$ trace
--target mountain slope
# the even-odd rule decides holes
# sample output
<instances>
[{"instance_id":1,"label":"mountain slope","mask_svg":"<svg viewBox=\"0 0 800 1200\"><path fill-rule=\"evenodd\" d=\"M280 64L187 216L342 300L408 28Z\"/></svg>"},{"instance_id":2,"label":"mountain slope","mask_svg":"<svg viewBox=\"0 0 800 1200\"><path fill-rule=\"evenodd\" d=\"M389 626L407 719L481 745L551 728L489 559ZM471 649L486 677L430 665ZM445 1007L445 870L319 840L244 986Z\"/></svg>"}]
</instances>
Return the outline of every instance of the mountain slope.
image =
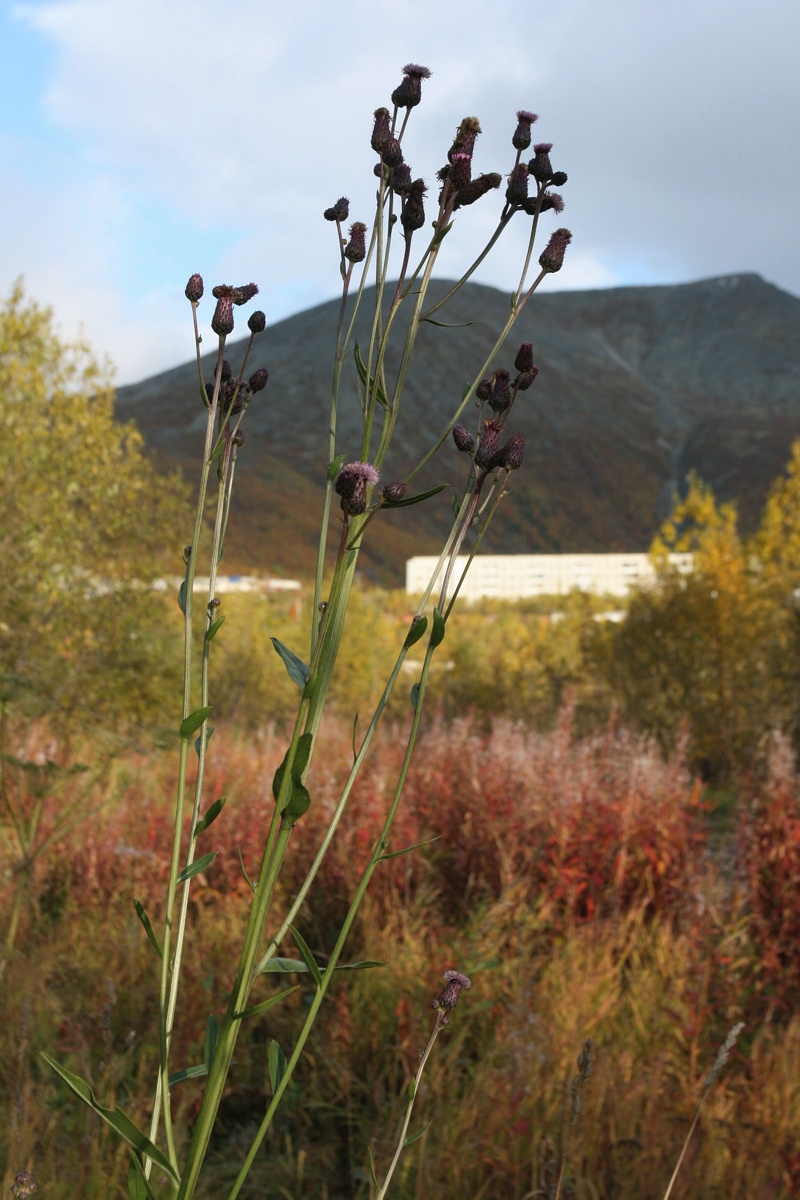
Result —
<instances>
[{"instance_id":1,"label":"mountain slope","mask_svg":"<svg viewBox=\"0 0 800 1200\"><path fill-rule=\"evenodd\" d=\"M750 274L674 286L540 294L529 304L496 364L511 367L520 340L532 340L540 374L533 388L519 397L507 429L526 434L526 459L483 547L494 552L645 550L689 469L697 471L723 499L737 498L745 527L754 525L769 483L784 468L792 439L800 433L800 301ZM311 571L325 469L331 358L339 305L334 300L272 326L262 338L250 366L269 366L269 387L254 398L245 421L246 438L237 469L238 508L229 533L227 567L301 575ZM464 328L422 327L384 481L402 477L440 431L508 313L508 296L494 289L470 283L436 317ZM199 398L196 365L191 362L118 392L118 416L136 420L150 452L166 463L184 465L193 479L206 415ZM400 585L406 556L437 551L450 516L449 490L426 504L379 517L362 568L377 581ZM340 401L338 448L350 458L359 458L356 370L349 363ZM445 481L461 488L465 461L448 442L417 483L422 487ZM242 351L240 342L229 349L234 366ZM207 378L212 374L211 355L203 359ZM444 294L445 282L432 287L432 296ZM369 336L363 328L356 333L363 346ZM389 360L390 377L399 364Z\"/></svg>"}]
</instances>

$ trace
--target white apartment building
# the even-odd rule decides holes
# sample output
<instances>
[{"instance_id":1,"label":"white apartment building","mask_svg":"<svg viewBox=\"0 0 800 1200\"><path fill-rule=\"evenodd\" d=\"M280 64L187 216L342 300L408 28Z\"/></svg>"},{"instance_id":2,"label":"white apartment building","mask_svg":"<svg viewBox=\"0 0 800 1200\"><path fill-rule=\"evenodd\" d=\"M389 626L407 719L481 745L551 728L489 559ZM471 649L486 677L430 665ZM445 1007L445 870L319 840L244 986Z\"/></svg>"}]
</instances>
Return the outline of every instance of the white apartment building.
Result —
<instances>
[{"instance_id":1,"label":"white apartment building","mask_svg":"<svg viewBox=\"0 0 800 1200\"><path fill-rule=\"evenodd\" d=\"M654 581L655 574L650 556L645 553L611 554L475 555L459 595L468 601L481 598L520 599L541 595L565 594L576 588L590 593L624 596L635 586L645 586ZM439 560L433 556L417 556L406 561L406 592L420 595L426 588ZM692 554L671 554L668 561L682 571L691 571ZM452 578L457 581L466 566L469 558L458 556Z\"/></svg>"}]
</instances>

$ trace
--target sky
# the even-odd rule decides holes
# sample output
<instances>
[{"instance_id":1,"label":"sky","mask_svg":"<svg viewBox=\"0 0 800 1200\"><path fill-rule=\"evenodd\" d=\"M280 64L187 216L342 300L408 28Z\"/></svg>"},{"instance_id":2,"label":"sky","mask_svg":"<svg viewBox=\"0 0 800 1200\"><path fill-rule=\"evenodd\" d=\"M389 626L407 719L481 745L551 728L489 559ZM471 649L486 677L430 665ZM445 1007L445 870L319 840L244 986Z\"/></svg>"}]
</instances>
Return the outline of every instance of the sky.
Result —
<instances>
[{"instance_id":1,"label":"sky","mask_svg":"<svg viewBox=\"0 0 800 1200\"><path fill-rule=\"evenodd\" d=\"M201 272L207 284L257 282L269 323L338 295L336 231L320 214L342 194L351 198L351 219L371 220L375 189L370 138L374 108L387 104L407 62L423 63L433 71L404 138L405 159L432 185L462 116L477 115L482 125L474 169L507 173L514 161L511 139L520 107L539 113L533 140L553 142L553 169L568 172L563 215L543 218L543 235L564 224L574 235L563 272L545 281L549 289L680 283L706 277L755 271L785 290L800 296L800 239L795 231L800 179L800 5L784 0L484 0L223 0L53 0L0 2L0 298L21 275L29 296L52 307L62 337L84 336L115 365L119 384L135 382L193 356L190 310L182 292L190 273ZM493 228L503 199L499 192L462 214L442 250L437 274L458 276ZM511 291L516 283L527 234L521 222L511 225L475 279Z\"/></svg>"}]
</instances>

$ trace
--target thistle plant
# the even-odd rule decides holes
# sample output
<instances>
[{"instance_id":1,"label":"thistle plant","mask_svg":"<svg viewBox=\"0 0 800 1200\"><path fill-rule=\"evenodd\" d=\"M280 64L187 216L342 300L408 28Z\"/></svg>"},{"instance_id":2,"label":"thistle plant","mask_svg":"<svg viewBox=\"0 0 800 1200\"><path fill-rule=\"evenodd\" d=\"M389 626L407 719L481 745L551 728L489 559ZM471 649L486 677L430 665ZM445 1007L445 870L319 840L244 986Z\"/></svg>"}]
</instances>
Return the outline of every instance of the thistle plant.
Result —
<instances>
[{"instance_id":1,"label":"thistle plant","mask_svg":"<svg viewBox=\"0 0 800 1200\"><path fill-rule=\"evenodd\" d=\"M535 113L517 112L504 192L501 173L476 171L476 145L481 129L475 116L461 119L434 187L415 174L405 156L417 108L431 73L427 68L409 63L387 106L375 110L370 141L375 156L376 204L370 223L351 218L349 200L342 196L321 214L332 225L334 253L342 284L331 381L327 461L319 465L325 486L311 623L305 648L272 642L298 692L297 710L272 787L274 804L257 876L250 880L250 906L224 1012L209 1015L202 1064L174 1063L173 1034L179 1019L192 881L199 873L213 870L213 822L224 819L224 799L207 797L206 766L212 749L213 661L225 613L215 590L231 507L236 463L246 439L248 406L270 402L266 368L252 368L266 324L264 312L252 311L243 365L234 373L225 354L241 308L256 299L257 284L215 286L210 327L218 342L212 380L203 376L199 310L206 297L202 277L193 274L186 285L197 352L199 401L208 413L193 529L183 553L183 578L177 600L184 620L184 664L173 843L162 927L157 930L140 901L135 904L159 971L159 1057L149 1130L141 1132L121 1109L104 1107L84 1081L49 1059L63 1080L131 1145L128 1193L136 1200L163 1195L189 1200L196 1194L223 1093L233 1074L238 1036L298 988L274 985L294 972L314 990L289 1050L272 1041L267 1052L271 1097L227 1198L235 1200L275 1116L338 968L380 965L343 962L349 934L372 877L386 860L421 848L394 845L391 832L420 728L432 659L443 638L463 579L454 566L467 537L474 555L524 454L524 437L513 429L514 413L538 375L530 339L520 343L512 367L495 363L538 285L561 267L572 235L563 227L552 234L531 270L541 217L564 209L557 190L567 176L551 168L549 142L536 144L529 159ZM376 707L353 750L352 764L333 810L320 827L317 852L286 912L276 914L276 889L298 820L314 820L314 751L337 661L360 551L385 512L420 503L440 503L445 485L414 493L413 480L443 447L448 470L460 470L449 533ZM489 345L477 346L469 377L434 442L402 480L384 477L420 329L464 286L512 221L528 224L527 245L505 322ZM354 785L412 646L424 642L423 660L412 692L402 760L379 832L334 943L314 953L296 927L301 907L313 899L314 882L345 814ZM442 244L473 203L490 204L498 190L500 209L495 229L456 282L434 301L428 292ZM448 969L433 1031L414 1081L398 1148L379 1190L383 1198L404 1145L419 1076L469 977ZM191 1135L176 1126L170 1093L188 1078L205 1080ZM342 405L360 406L362 431L358 444L340 445L336 420ZM209 507L214 511L207 565L208 589L198 614L195 591ZM368 309L369 336L362 346L354 338L356 319ZM328 544L336 548L333 569L325 573ZM355 364L354 387L344 366Z\"/></svg>"}]
</instances>

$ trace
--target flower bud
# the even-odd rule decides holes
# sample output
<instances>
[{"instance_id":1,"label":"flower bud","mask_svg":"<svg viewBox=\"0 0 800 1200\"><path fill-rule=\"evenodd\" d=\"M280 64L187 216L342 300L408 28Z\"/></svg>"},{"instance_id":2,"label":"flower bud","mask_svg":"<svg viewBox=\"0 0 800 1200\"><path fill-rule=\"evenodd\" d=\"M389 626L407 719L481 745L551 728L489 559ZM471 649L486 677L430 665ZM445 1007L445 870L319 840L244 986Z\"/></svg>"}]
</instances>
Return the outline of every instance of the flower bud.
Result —
<instances>
[{"instance_id":1,"label":"flower bud","mask_svg":"<svg viewBox=\"0 0 800 1200\"><path fill-rule=\"evenodd\" d=\"M404 497L407 489L406 484L402 481L395 481L383 488L381 495L385 501L390 504L395 504L400 502Z\"/></svg>"},{"instance_id":2,"label":"flower bud","mask_svg":"<svg viewBox=\"0 0 800 1200\"><path fill-rule=\"evenodd\" d=\"M252 333L256 334L264 331L266 324L266 317L264 311L257 310L251 314L248 320L248 327Z\"/></svg>"},{"instance_id":3,"label":"flower bud","mask_svg":"<svg viewBox=\"0 0 800 1200\"><path fill-rule=\"evenodd\" d=\"M528 198L528 181L529 177L527 167L523 164L518 164L508 177L508 185L506 191L506 200L511 206L518 207L524 205Z\"/></svg>"},{"instance_id":4,"label":"flower bud","mask_svg":"<svg viewBox=\"0 0 800 1200\"><path fill-rule=\"evenodd\" d=\"M539 372L539 368L534 364L529 371L522 372L518 375L514 385L517 391L526 391L532 386Z\"/></svg>"},{"instance_id":5,"label":"flower bud","mask_svg":"<svg viewBox=\"0 0 800 1200\"><path fill-rule=\"evenodd\" d=\"M521 110L516 113L518 123L512 139L512 144L514 148L521 151L526 149L530 146L531 140L531 126L538 118L537 114L525 110Z\"/></svg>"},{"instance_id":6,"label":"flower bud","mask_svg":"<svg viewBox=\"0 0 800 1200\"><path fill-rule=\"evenodd\" d=\"M475 461L477 465L487 471L492 470L496 465L496 457L498 452L499 434L499 426L492 420L484 422L484 429L480 439L475 457Z\"/></svg>"},{"instance_id":7,"label":"flower bud","mask_svg":"<svg viewBox=\"0 0 800 1200\"><path fill-rule=\"evenodd\" d=\"M204 290L203 280L201 275L196 273L191 275L185 289L185 295L193 304L197 304L203 296Z\"/></svg>"},{"instance_id":8,"label":"flower bud","mask_svg":"<svg viewBox=\"0 0 800 1200\"><path fill-rule=\"evenodd\" d=\"M384 144L381 150L381 157L384 165L390 168L394 168L400 165L403 161L402 149L399 140L395 138L389 138Z\"/></svg>"},{"instance_id":9,"label":"flower bud","mask_svg":"<svg viewBox=\"0 0 800 1200\"><path fill-rule=\"evenodd\" d=\"M445 1010L452 1010L457 1006L461 989L468 989L472 986L469 977L455 970L447 970L442 977L447 981L445 987L433 1003L432 1007Z\"/></svg>"},{"instance_id":10,"label":"flower bud","mask_svg":"<svg viewBox=\"0 0 800 1200\"><path fill-rule=\"evenodd\" d=\"M496 464L508 471L519 469L522 463L525 444L525 436L521 433L516 433L510 438L497 454Z\"/></svg>"},{"instance_id":11,"label":"flower bud","mask_svg":"<svg viewBox=\"0 0 800 1200\"><path fill-rule=\"evenodd\" d=\"M250 377L249 382L249 386L252 393L259 392L265 388L268 380L268 370L265 368L259 368Z\"/></svg>"},{"instance_id":12,"label":"flower bud","mask_svg":"<svg viewBox=\"0 0 800 1200\"><path fill-rule=\"evenodd\" d=\"M356 263L363 261L366 255L366 250L365 237L367 226L361 222L356 222L351 225L349 232L349 240L344 250L345 257L351 262Z\"/></svg>"},{"instance_id":13,"label":"flower bud","mask_svg":"<svg viewBox=\"0 0 800 1200\"><path fill-rule=\"evenodd\" d=\"M492 393L492 378L489 376L480 381L476 389L476 398L482 402L487 402Z\"/></svg>"},{"instance_id":14,"label":"flower bud","mask_svg":"<svg viewBox=\"0 0 800 1200\"><path fill-rule=\"evenodd\" d=\"M552 174L550 182L555 186L560 187L564 185L568 179L568 174L562 171L559 171Z\"/></svg>"},{"instance_id":15,"label":"flower bud","mask_svg":"<svg viewBox=\"0 0 800 1200\"><path fill-rule=\"evenodd\" d=\"M513 365L517 371L522 372L529 371L533 365L532 344L530 341L526 341L521 344Z\"/></svg>"},{"instance_id":16,"label":"flower bud","mask_svg":"<svg viewBox=\"0 0 800 1200\"><path fill-rule=\"evenodd\" d=\"M220 337L225 337L232 333L234 328L233 301L232 293L219 297L211 323L212 330Z\"/></svg>"},{"instance_id":17,"label":"flower bud","mask_svg":"<svg viewBox=\"0 0 800 1200\"><path fill-rule=\"evenodd\" d=\"M495 412L500 413L504 411L509 407L511 402L510 389L510 375L508 371L503 369L498 369L491 375L491 388L488 400L489 405Z\"/></svg>"},{"instance_id":18,"label":"flower bud","mask_svg":"<svg viewBox=\"0 0 800 1200\"><path fill-rule=\"evenodd\" d=\"M393 170L391 180L391 186L393 191L397 194L401 195L405 193L410 189L412 181L411 170L408 164L404 162L400 162Z\"/></svg>"},{"instance_id":19,"label":"flower bud","mask_svg":"<svg viewBox=\"0 0 800 1200\"><path fill-rule=\"evenodd\" d=\"M453 439L458 450L462 452L472 453L475 447L475 438L466 428L459 424L455 426L452 431Z\"/></svg>"},{"instance_id":20,"label":"flower bud","mask_svg":"<svg viewBox=\"0 0 800 1200\"><path fill-rule=\"evenodd\" d=\"M330 222L337 221L341 222L346 221L349 215L349 199L345 197L340 197L333 206L324 210L323 217Z\"/></svg>"},{"instance_id":21,"label":"flower bud","mask_svg":"<svg viewBox=\"0 0 800 1200\"><path fill-rule=\"evenodd\" d=\"M421 80L431 78L431 72L428 68L415 64L408 64L403 68L404 76L400 84L391 94L391 98L394 105L399 108L411 108L417 106L421 100Z\"/></svg>"},{"instance_id":22,"label":"flower bud","mask_svg":"<svg viewBox=\"0 0 800 1200\"><path fill-rule=\"evenodd\" d=\"M552 234L548 244L539 259L539 263L543 270L549 273L554 273L560 270L563 264L566 249L572 240L572 233L567 229L562 228L557 230Z\"/></svg>"},{"instance_id":23,"label":"flower bud","mask_svg":"<svg viewBox=\"0 0 800 1200\"><path fill-rule=\"evenodd\" d=\"M244 443L244 434L241 429L237 429L232 438L232 444L238 448Z\"/></svg>"}]
</instances>

